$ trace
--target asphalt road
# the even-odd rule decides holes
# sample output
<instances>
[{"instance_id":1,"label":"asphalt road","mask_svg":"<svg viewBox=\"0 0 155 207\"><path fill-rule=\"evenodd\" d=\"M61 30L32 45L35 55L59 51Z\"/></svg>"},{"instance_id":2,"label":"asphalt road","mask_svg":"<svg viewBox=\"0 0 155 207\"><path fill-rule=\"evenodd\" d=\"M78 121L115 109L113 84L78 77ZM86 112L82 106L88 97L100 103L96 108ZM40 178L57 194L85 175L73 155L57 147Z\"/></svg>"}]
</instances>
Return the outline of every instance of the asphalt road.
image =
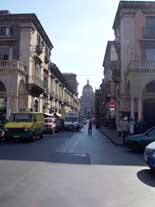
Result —
<instances>
[{"instance_id":1,"label":"asphalt road","mask_svg":"<svg viewBox=\"0 0 155 207\"><path fill-rule=\"evenodd\" d=\"M86 127L80 132L62 132L53 136L46 135L44 138L33 143L0 143L0 207L96 207L144 207L150 207L154 206L155 200L155 175L152 175L144 163L142 154L136 154L123 147L119 147L114 145L98 131L93 129L93 135L88 135Z\"/></svg>"}]
</instances>

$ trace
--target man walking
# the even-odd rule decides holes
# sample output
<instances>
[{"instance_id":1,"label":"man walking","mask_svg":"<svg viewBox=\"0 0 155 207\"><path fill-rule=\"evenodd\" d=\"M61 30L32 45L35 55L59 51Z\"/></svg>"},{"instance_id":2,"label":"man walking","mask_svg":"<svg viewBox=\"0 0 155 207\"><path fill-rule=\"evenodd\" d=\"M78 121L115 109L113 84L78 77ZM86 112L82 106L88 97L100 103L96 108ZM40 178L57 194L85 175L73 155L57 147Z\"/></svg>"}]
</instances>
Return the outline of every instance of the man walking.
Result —
<instances>
[{"instance_id":1,"label":"man walking","mask_svg":"<svg viewBox=\"0 0 155 207\"><path fill-rule=\"evenodd\" d=\"M92 120L90 118L88 125L88 134L92 134Z\"/></svg>"},{"instance_id":2,"label":"man walking","mask_svg":"<svg viewBox=\"0 0 155 207\"><path fill-rule=\"evenodd\" d=\"M126 144L126 139L128 135L129 129L129 123L127 117L124 117L124 119L120 121L120 128L122 135L123 140L123 144Z\"/></svg>"}]
</instances>

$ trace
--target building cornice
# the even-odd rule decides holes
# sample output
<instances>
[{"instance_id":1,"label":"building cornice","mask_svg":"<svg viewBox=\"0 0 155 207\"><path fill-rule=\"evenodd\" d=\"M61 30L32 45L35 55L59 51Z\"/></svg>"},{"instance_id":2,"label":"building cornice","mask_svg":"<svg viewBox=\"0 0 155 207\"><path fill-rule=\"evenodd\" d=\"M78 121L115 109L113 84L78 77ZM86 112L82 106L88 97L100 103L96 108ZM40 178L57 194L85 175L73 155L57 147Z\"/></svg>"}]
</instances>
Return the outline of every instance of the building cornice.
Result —
<instances>
[{"instance_id":1,"label":"building cornice","mask_svg":"<svg viewBox=\"0 0 155 207\"><path fill-rule=\"evenodd\" d=\"M0 15L0 21L5 22L10 21L8 22L12 21L12 22L17 24L19 22L32 22L41 35L44 40L50 49L54 48L53 47L53 45L45 31L36 15L37 14L31 13L33 14L14 14Z\"/></svg>"},{"instance_id":2,"label":"building cornice","mask_svg":"<svg viewBox=\"0 0 155 207\"><path fill-rule=\"evenodd\" d=\"M132 8L132 12L135 12L135 14L137 10L148 10L148 8L150 12L150 9L155 12L155 2L149 1L120 1L115 17L113 25L113 29L115 30L119 24L120 20L120 14L122 10L126 9L126 10L130 9L131 10Z\"/></svg>"}]
</instances>

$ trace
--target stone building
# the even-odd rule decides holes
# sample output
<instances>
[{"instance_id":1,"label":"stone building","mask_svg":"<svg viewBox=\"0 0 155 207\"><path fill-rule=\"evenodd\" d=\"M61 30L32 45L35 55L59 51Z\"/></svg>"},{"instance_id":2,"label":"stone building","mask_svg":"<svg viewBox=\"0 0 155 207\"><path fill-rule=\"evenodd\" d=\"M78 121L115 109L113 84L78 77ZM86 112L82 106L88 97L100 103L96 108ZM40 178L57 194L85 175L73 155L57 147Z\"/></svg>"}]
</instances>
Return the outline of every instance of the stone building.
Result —
<instances>
[{"instance_id":1,"label":"stone building","mask_svg":"<svg viewBox=\"0 0 155 207\"><path fill-rule=\"evenodd\" d=\"M66 113L70 112L71 111L80 111L80 103L78 98L75 92L70 85L63 75L60 71L56 64L52 63L50 64L51 80L51 91L53 95L51 99L52 111L54 111L58 112L62 114L62 116Z\"/></svg>"},{"instance_id":2,"label":"stone building","mask_svg":"<svg viewBox=\"0 0 155 207\"><path fill-rule=\"evenodd\" d=\"M117 116L121 115L125 115L137 121L144 120L145 123L147 123L147 127L151 127L155 122L155 118L154 113L152 113L155 109L155 2L139 1L120 1L114 21L113 27L115 34L115 41L114 43L116 51L118 55L118 61L113 62L109 62L110 68L112 72L113 81L115 79L117 86L116 94L117 98Z\"/></svg>"},{"instance_id":3,"label":"stone building","mask_svg":"<svg viewBox=\"0 0 155 207\"><path fill-rule=\"evenodd\" d=\"M74 92L74 93L78 95L78 88L77 75L73 73L63 73L63 75L71 87Z\"/></svg>"},{"instance_id":4,"label":"stone building","mask_svg":"<svg viewBox=\"0 0 155 207\"><path fill-rule=\"evenodd\" d=\"M116 72L116 67L118 64L118 55L115 48L115 42L113 41L108 41L106 49L103 63L104 71L104 81L102 84L103 103L104 104L103 113L103 117L106 123L107 121L109 124L114 126L115 125L117 112L116 110L117 106L117 98L118 85L117 75L114 76L113 70L113 66L115 66L115 70Z\"/></svg>"},{"instance_id":5,"label":"stone building","mask_svg":"<svg viewBox=\"0 0 155 207\"><path fill-rule=\"evenodd\" d=\"M34 14L12 14L8 11L0 11L0 117L8 118L11 112L23 111L48 112L57 111L61 112L62 108L62 103L67 105L66 110L71 110L75 109L79 110L79 102L78 98L68 86L61 83L62 79L59 77L61 73L53 73L50 60L51 52L53 46L50 40L36 15ZM65 91L62 97L63 90Z\"/></svg>"},{"instance_id":6,"label":"stone building","mask_svg":"<svg viewBox=\"0 0 155 207\"><path fill-rule=\"evenodd\" d=\"M2 11L0 14L0 91L1 105L6 108L7 118L11 111L22 111L28 109L32 111L40 111L41 109L47 102L46 98L48 93L48 80L49 66L51 50L53 46L35 14L12 14L7 11Z\"/></svg>"},{"instance_id":7,"label":"stone building","mask_svg":"<svg viewBox=\"0 0 155 207\"><path fill-rule=\"evenodd\" d=\"M83 88L81 99L81 115L88 118L92 117L93 114L94 116L95 108L95 97L92 86L88 83L90 82L88 80L87 83Z\"/></svg>"}]
</instances>

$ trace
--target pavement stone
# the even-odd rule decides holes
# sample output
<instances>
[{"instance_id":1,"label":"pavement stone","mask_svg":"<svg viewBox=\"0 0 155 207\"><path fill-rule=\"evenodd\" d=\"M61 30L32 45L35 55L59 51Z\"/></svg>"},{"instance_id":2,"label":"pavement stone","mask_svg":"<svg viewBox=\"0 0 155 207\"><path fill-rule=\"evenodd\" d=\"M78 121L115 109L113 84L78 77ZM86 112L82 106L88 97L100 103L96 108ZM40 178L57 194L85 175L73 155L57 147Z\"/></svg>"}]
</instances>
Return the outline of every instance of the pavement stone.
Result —
<instances>
[{"instance_id":1,"label":"pavement stone","mask_svg":"<svg viewBox=\"0 0 155 207\"><path fill-rule=\"evenodd\" d=\"M100 129L103 134L114 144L120 146L124 146L122 140L122 138L118 136L118 131L117 133L116 129L112 129L105 127L101 127L101 129Z\"/></svg>"}]
</instances>

